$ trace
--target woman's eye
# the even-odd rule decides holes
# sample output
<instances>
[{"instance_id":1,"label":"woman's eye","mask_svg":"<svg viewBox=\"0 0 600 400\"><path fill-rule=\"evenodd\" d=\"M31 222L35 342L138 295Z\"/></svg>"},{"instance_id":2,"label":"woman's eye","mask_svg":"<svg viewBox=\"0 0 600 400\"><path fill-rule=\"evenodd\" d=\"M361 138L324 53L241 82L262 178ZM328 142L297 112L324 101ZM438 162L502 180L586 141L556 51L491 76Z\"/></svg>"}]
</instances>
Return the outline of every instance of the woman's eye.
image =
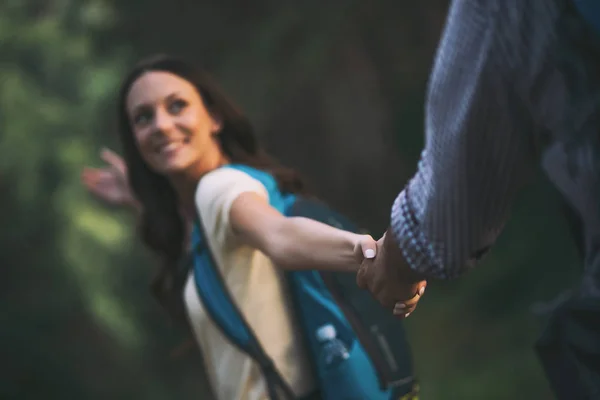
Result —
<instances>
[{"instance_id":1,"label":"woman's eye","mask_svg":"<svg viewBox=\"0 0 600 400\"><path fill-rule=\"evenodd\" d=\"M143 125L147 124L151 121L152 117L152 112L148 111L142 111L135 115L134 122L135 125Z\"/></svg>"},{"instance_id":2,"label":"woman's eye","mask_svg":"<svg viewBox=\"0 0 600 400\"><path fill-rule=\"evenodd\" d=\"M171 114L178 114L187 106L187 102L183 100L174 100L174 101L170 103L168 109Z\"/></svg>"}]
</instances>

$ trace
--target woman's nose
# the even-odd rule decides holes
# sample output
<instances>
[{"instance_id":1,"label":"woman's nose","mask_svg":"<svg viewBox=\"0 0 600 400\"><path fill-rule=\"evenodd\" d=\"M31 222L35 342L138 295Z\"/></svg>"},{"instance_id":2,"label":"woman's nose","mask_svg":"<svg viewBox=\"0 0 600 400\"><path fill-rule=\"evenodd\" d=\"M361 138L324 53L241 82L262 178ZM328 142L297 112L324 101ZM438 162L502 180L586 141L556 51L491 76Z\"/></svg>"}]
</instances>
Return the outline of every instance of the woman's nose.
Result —
<instances>
[{"instance_id":1,"label":"woman's nose","mask_svg":"<svg viewBox=\"0 0 600 400\"><path fill-rule=\"evenodd\" d=\"M166 132L173 128L174 124L173 117L163 109L157 109L154 120L154 127L156 131Z\"/></svg>"}]
</instances>

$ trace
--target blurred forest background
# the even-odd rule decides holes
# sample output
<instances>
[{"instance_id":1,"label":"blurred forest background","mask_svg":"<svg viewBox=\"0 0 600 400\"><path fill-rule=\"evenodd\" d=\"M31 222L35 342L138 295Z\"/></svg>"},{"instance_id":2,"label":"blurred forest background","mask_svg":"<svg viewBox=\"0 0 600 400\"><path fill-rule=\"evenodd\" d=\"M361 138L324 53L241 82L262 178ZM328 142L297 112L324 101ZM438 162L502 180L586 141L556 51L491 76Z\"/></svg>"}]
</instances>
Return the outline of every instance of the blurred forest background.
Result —
<instances>
[{"instance_id":1,"label":"blurred forest background","mask_svg":"<svg viewBox=\"0 0 600 400\"><path fill-rule=\"evenodd\" d=\"M0 304L0 399L210 399L202 372L201 358L194 349L175 359L169 354L186 336L168 321L150 296L147 286L153 271L152 261L135 237L132 217L123 211L107 209L90 197L80 184L80 172L84 165L101 165L97 154L103 145L120 151L114 127L116 92L121 78L136 60L154 52L168 52L184 56L208 68L250 116L272 154L308 176L319 195L379 236L384 230L393 198L413 172L423 143L423 108L426 83L447 9L447 1L305 1L110 0L3 0L0 4ZM534 304L552 300L574 281L580 267L555 193L540 174L516 205L513 216L499 242L482 266L458 282L431 283L417 313L407 321L424 399L546 399L552 397L532 347L545 321L531 312Z\"/></svg>"}]
</instances>

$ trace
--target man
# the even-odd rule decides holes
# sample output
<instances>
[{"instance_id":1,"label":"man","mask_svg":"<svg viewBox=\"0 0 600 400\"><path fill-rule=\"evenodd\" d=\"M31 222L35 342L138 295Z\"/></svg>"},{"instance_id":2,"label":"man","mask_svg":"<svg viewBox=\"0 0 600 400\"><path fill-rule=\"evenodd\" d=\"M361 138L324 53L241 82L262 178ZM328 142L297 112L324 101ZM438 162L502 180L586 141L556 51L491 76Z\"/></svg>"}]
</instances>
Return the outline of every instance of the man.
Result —
<instances>
[{"instance_id":1,"label":"man","mask_svg":"<svg viewBox=\"0 0 600 400\"><path fill-rule=\"evenodd\" d=\"M456 278L475 266L491 247L502 230L516 195L527 182L539 162L574 212L584 240L585 272L579 292L560 315L574 316L583 299L589 300L600 322L600 66L599 37L591 26L600 16L591 12L600 12L599 1L589 0L454 0L450 9L430 80L426 108L426 143L417 172L394 202L390 227L382 239L375 259L365 261L357 277L360 286L369 289L383 305L390 308L402 300L415 297L410 307L395 306L394 313L407 316L414 308L425 280ZM591 367L564 347L580 345L581 340L559 335L557 325L567 323L555 317L543 342L538 347L557 394L574 400L600 389L600 384L587 382L582 375L569 372L582 369L597 374L599 366ZM589 318L579 322L591 344L583 352L597 351L600 344L600 323L593 327Z\"/></svg>"}]
</instances>

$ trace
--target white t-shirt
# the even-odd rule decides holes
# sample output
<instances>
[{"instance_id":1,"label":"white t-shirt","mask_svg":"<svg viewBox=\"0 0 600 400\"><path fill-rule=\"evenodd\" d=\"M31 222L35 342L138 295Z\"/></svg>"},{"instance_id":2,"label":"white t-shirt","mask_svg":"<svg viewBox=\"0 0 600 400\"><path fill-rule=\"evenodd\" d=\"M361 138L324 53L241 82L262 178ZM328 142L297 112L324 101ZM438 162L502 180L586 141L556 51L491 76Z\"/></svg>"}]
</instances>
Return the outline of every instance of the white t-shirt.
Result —
<instances>
[{"instance_id":1,"label":"white t-shirt","mask_svg":"<svg viewBox=\"0 0 600 400\"><path fill-rule=\"evenodd\" d=\"M255 192L268 199L268 194L264 185L244 172L228 168L221 168L207 174L201 179L196 192L196 206L201 216L209 245L219 269L232 296L266 352L273 360L278 370L297 396L305 396L317 387L311 372L299 329L296 325L284 282L280 273L266 256L256 249L239 243L232 233L229 217L231 205L238 196L245 192ZM184 299L193 331L204 354L206 369L215 394L219 400L267 400L268 396L260 368L247 356L232 345L205 312L197 292L192 271L184 290Z\"/></svg>"}]
</instances>

